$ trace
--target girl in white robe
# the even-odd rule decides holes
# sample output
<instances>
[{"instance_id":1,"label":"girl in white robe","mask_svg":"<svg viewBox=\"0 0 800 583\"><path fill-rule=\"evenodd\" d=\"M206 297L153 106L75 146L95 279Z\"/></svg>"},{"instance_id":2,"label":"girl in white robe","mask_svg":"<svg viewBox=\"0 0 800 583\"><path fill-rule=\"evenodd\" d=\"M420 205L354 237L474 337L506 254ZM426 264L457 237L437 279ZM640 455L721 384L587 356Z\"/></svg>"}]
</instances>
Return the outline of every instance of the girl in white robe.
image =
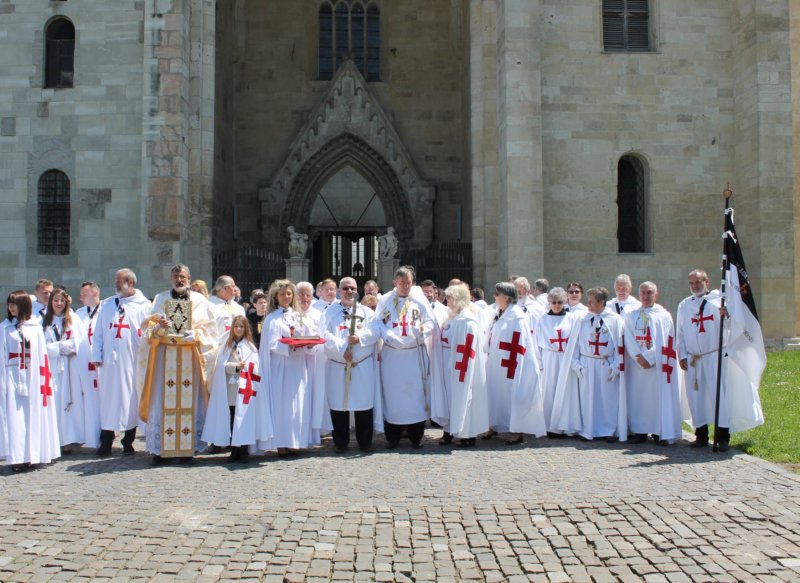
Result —
<instances>
[{"instance_id":1,"label":"girl in white robe","mask_svg":"<svg viewBox=\"0 0 800 583\"><path fill-rule=\"evenodd\" d=\"M544 435L546 431L543 408L543 403L538 364L530 331L530 319L516 304L516 289L512 283L501 282L495 285L497 313L489 336L487 367L487 381L489 396L490 431L482 437L489 439L498 432L510 432L514 434L505 444L516 445L523 442L522 432L539 436Z\"/></svg>"},{"instance_id":2,"label":"girl in white robe","mask_svg":"<svg viewBox=\"0 0 800 583\"><path fill-rule=\"evenodd\" d=\"M288 280L275 280L268 293L269 313L263 322L259 356L261 368L266 378L265 384L272 416L273 437L266 449L276 449L279 457L287 457L320 442L319 433L321 422L314 414L315 400L323 398L315 389L314 382L316 363L314 347L296 348L280 341L291 337L312 335L309 324L302 319L298 311L296 286Z\"/></svg>"},{"instance_id":3,"label":"girl in white robe","mask_svg":"<svg viewBox=\"0 0 800 583\"><path fill-rule=\"evenodd\" d=\"M60 456L60 444L56 414L56 405L49 360L45 351L45 342L40 322L31 318L31 301L27 292L21 290L11 293L8 300L9 317L14 319L0 328L0 359L3 365L0 377L0 397L4 401L7 427L6 463L11 465L13 471L21 471L37 464L47 463Z\"/></svg>"},{"instance_id":4,"label":"girl in white robe","mask_svg":"<svg viewBox=\"0 0 800 583\"><path fill-rule=\"evenodd\" d=\"M87 437L85 423L85 411L84 394L86 389L85 382L89 376L83 374L87 369L88 358L86 353L79 354L86 333L81 319L70 309L71 299L65 290L58 288L50 295L48 307L42 322L48 355L53 377L54 390L57 395L57 415L62 455L71 454L73 445L84 444L95 448L99 443L99 428L95 427L97 434Z\"/></svg>"},{"instance_id":5,"label":"girl in white robe","mask_svg":"<svg viewBox=\"0 0 800 583\"><path fill-rule=\"evenodd\" d=\"M256 451L259 442L264 443L273 436L267 396L262 388L263 377L258 357L258 351L253 343L251 330L244 316L233 316L231 328L217 357L211 380L211 395L201 440L216 445L231 446L230 462L246 463L250 453Z\"/></svg>"}]
</instances>

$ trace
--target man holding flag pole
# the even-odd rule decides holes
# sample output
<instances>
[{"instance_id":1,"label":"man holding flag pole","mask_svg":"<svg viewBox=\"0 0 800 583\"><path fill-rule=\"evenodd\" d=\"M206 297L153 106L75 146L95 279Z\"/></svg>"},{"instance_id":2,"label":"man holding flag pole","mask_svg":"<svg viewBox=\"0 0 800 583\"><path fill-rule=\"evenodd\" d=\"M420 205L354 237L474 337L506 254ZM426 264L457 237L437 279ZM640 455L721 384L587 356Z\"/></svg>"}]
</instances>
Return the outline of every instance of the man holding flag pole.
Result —
<instances>
[{"instance_id":1,"label":"man holding flag pole","mask_svg":"<svg viewBox=\"0 0 800 583\"><path fill-rule=\"evenodd\" d=\"M734 222L734 211L728 205L733 193L728 184L724 192L725 200L725 228L723 234L724 248L722 261L721 304L721 314L726 317L727 324L720 329L716 386L715 427L720 429L715 431L713 451L728 451L731 432L744 431L763 424L764 420L759 394L759 385L766 363L766 353L750 284Z\"/></svg>"}]
</instances>

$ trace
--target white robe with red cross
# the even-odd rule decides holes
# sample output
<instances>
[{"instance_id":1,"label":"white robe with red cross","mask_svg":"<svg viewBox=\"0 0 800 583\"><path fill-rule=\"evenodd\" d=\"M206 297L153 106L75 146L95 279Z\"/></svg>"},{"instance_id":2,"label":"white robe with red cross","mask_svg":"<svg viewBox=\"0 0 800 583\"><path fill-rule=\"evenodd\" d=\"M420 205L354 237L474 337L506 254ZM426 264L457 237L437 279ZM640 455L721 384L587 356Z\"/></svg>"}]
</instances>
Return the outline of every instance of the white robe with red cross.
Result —
<instances>
[{"instance_id":1,"label":"white robe with red cross","mask_svg":"<svg viewBox=\"0 0 800 583\"><path fill-rule=\"evenodd\" d=\"M85 355L85 363L79 366L83 367L82 374L84 381L84 411L85 445L89 447L95 447L99 446L100 424L100 395L98 370L92 362L92 348L93 338L96 331L97 316L100 305L98 304L96 312L86 306L76 311L86 330L79 347L79 354Z\"/></svg>"},{"instance_id":2,"label":"white robe with red cross","mask_svg":"<svg viewBox=\"0 0 800 583\"><path fill-rule=\"evenodd\" d=\"M3 400L7 426L7 438L5 456L7 464L29 463L33 464L48 463L60 456L60 443L56 413L57 399L53 384L52 374L40 320L30 319L17 328L15 320L4 324L0 329L0 359L3 365L0 381L0 396Z\"/></svg>"},{"instance_id":3,"label":"white robe with red cross","mask_svg":"<svg viewBox=\"0 0 800 583\"><path fill-rule=\"evenodd\" d=\"M449 348L442 351L442 359L443 381L447 388L446 392L449 396L449 418L443 428L457 438L472 438L489 430L489 409L486 379L486 357L483 330L477 316L477 311L469 307L445 322L441 333L442 343L446 342Z\"/></svg>"},{"instance_id":4,"label":"white robe with red cross","mask_svg":"<svg viewBox=\"0 0 800 583\"><path fill-rule=\"evenodd\" d=\"M85 343L86 333L83 323L75 312L71 312L71 325L65 329L63 316L54 316L51 324L44 331L53 377L53 381L58 397L57 415L61 445L84 444L90 447L97 447L99 443L99 427L88 428L95 434L87 435L85 404L84 395L90 387L86 385L87 378L83 373L88 371L88 356Z\"/></svg>"},{"instance_id":5,"label":"white robe with red cross","mask_svg":"<svg viewBox=\"0 0 800 583\"><path fill-rule=\"evenodd\" d=\"M540 382L543 389L543 406L546 425L548 431L555 431L552 425L554 399L559 375L562 367L569 367L570 363L564 356L574 330L576 322L580 321L581 315L562 311L562 315L545 314L539 320L534 337L537 357L540 367Z\"/></svg>"},{"instance_id":6,"label":"white robe with red cross","mask_svg":"<svg viewBox=\"0 0 800 583\"><path fill-rule=\"evenodd\" d=\"M530 317L516 305L511 305L497 319L492 325L488 347L487 368L487 379L490 425L496 432L526 433L540 436L546 433L539 367L535 353L535 347L530 331Z\"/></svg>"},{"instance_id":7,"label":"white robe with red cross","mask_svg":"<svg viewBox=\"0 0 800 583\"><path fill-rule=\"evenodd\" d=\"M675 342L673 321L670 313L657 303L651 308L643 308L625 313L625 347L626 353L625 366L629 432L633 433L658 435L660 439L672 442L682 437L681 421L688 418L688 408L682 395L682 379L679 369L677 346ZM640 353L652 367L645 369L637 362L636 357Z\"/></svg>"},{"instance_id":8,"label":"white robe with red cross","mask_svg":"<svg viewBox=\"0 0 800 583\"><path fill-rule=\"evenodd\" d=\"M101 429L113 431L124 431L135 428L139 422L137 384L137 354L142 338L142 326L151 309L151 302L137 289L132 296L123 298L112 296L103 301L99 309L92 339L92 354L91 361L101 363L98 373L100 390L99 394Z\"/></svg>"},{"instance_id":9,"label":"white robe with red cross","mask_svg":"<svg viewBox=\"0 0 800 583\"><path fill-rule=\"evenodd\" d=\"M257 348L243 339L238 345L224 347L218 352L211 379L211 393L201 438L202 442L223 446L234 446L249 445L252 454L256 452L258 442L265 442L273 437L273 431L268 396L263 388L263 376L260 366ZM230 405L235 407L233 429L230 424ZM238 372L234 369L242 361L245 367Z\"/></svg>"}]
</instances>

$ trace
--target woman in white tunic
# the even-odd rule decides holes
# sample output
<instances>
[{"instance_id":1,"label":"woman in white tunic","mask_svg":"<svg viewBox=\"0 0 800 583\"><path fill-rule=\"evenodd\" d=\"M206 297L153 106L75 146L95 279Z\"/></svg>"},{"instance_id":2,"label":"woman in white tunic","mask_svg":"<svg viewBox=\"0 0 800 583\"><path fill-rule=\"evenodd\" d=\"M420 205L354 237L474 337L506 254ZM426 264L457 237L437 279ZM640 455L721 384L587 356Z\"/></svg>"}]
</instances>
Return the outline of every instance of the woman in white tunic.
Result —
<instances>
[{"instance_id":1,"label":"woman in white tunic","mask_svg":"<svg viewBox=\"0 0 800 583\"><path fill-rule=\"evenodd\" d=\"M270 288L268 295L269 312L262 327L262 338L259 350L261 369L267 377L265 385L270 401L274 437L270 442L270 449L276 449L279 457L286 457L319 442L319 427L314 428L314 372L315 368L314 347L296 348L280 341L293 337L310 335L312 331L307 323L302 320L298 311L296 286L290 280L276 280Z\"/></svg>"},{"instance_id":2,"label":"woman in white tunic","mask_svg":"<svg viewBox=\"0 0 800 583\"><path fill-rule=\"evenodd\" d=\"M540 366L543 395L543 405L548 437L553 438L562 437L563 433L554 429L552 425L554 398L559 377L562 367L569 367L571 363L565 357L567 346L571 336L575 321L581 319L581 314L566 311L567 293L562 287L551 288L547 295L549 307L549 311L540 319L535 338L536 351Z\"/></svg>"},{"instance_id":3,"label":"woman in white tunic","mask_svg":"<svg viewBox=\"0 0 800 583\"><path fill-rule=\"evenodd\" d=\"M443 382L450 400L449 407L450 418L444 428L446 437L439 443L448 443L447 436L459 438L459 446L476 446L476 436L488 430L489 426L489 414L486 381L486 357L484 346L482 327L478 320L477 311L471 303L469 290L461 284L448 287L445 294L450 316L444 325L442 332L442 343L446 341L449 349L443 350L442 354Z\"/></svg>"},{"instance_id":4,"label":"woman in white tunic","mask_svg":"<svg viewBox=\"0 0 800 583\"><path fill-rule=\"evenodd\" d=\"M583 286L578 282L571 282L567 287L567 304L564 305L565 310L571 313L578 313L584 316L588 310L587 306L581 303L584 292Z\"/></svg>"},{"instance_id":5,"label":"woman in white tunic","mask_svg":"<svg viewBox=\"0 0 800 583\"><path fill-rule=\"evenodd\" d=\"M501 282L495 285L495 296L497 313L489 337L487 369L487 382L489 397L490 431L482 437L487 440L499 432L512 432L512 437L506 441L506 445L517 445L523 442L522 432L540 436L546 432L538 364L530 331L529 319L516 303L516 289L513 283Z\"/></svg>"},{"instance_id":6,"label":"woman in white tunic","mask_svg":"<svg viewBox=\"0 0 800 583\"><path fill-rule=\"evenodd\" d=\"M212 376L210 401L201 440L216 445L231 446L230 462L247 463L251 450L255 452L259 443L265 443L272 435L272 426L269 414L268 398L262 389L262 375L259 364L258 352L252 340L252 333L245 316L233 316L230 330L218 355Z\"/></svg>"},{"instance_id":7,"label":"woman in white tunic","mask_svg":"<svg viewBox=\"0 0 800 583\"><path fill-rule=\"evenodd\" d=\"M40 322L31 318L32 304L27 292L20 290L10 294L8 302L9 316L16 319L0 328L0 359L3 365L0 377L0 397L4 401L8 435L6 461L14 471L21 471L36 464L47 463L60 456L60 444L56 415L51 371L45 349L45 342Z\"/></svg>"},{"instance_id":8,"label":"woman in white tunic","mask_svg":"<svg viewBox=\"0 0 800 583\"><path fill-rule=\"evenodd\" d=\"M95 448L99 443L99 427L96 435L86 437L84 396L87 376L82 373L88 369L88 355L84 352L79 355L86 333L83 323L71 307L71 298L64 289L58 288L51 294L42 324L46 343L46 349L53 377L52 381L56 395L57 415L62 456L72 453L72 445L85 444Z\"/></svg>"}]
</instances>

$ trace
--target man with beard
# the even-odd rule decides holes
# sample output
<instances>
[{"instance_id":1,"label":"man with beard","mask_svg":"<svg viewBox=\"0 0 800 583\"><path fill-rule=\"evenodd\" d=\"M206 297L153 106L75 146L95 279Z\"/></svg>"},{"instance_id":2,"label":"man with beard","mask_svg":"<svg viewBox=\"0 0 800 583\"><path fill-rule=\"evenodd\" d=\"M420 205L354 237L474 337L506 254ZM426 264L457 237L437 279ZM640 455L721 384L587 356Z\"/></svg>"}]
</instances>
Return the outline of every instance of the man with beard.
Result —
<instances>
[{"instance_id":1,"label":"man with beard","mask_svg":"<svg viewBox=\"0 0 800 583\"><path fill-rule=\"evenodd\" d=\"M208 370L213 364L212 356L217 346L215 313L204 295L190 290L191 278L189 267L179 263L170 270L172 289L158 294L155 298L144 331L145 344L139 354L140 394L139 416L146 424L146 451L154 455L154 464L162 463L167 458L177 457L188 462L194 454L206 446L200 442L208 399Z\"/></svg>"},{"instance_id":2,"label":"man with beard","mask_svg":"<svg viewBox=\"0 0 800 583\"><path fill-rule=\"evenodd\" d=\"M131 269L123 268L116 272L115 279L116 295L103 301L97 314L91 345L91 364L97 370L98 384L102 389L99 394L100 422L100 446L97 451L98 456L110 455L116 430L125 433L121 441L125 454L134 454L133 443L138 422L138 402L136 388L136 357L142 335L141 329L151 307L149 300L136 288L137 277Z\"/></svg>"}]
</instances>

